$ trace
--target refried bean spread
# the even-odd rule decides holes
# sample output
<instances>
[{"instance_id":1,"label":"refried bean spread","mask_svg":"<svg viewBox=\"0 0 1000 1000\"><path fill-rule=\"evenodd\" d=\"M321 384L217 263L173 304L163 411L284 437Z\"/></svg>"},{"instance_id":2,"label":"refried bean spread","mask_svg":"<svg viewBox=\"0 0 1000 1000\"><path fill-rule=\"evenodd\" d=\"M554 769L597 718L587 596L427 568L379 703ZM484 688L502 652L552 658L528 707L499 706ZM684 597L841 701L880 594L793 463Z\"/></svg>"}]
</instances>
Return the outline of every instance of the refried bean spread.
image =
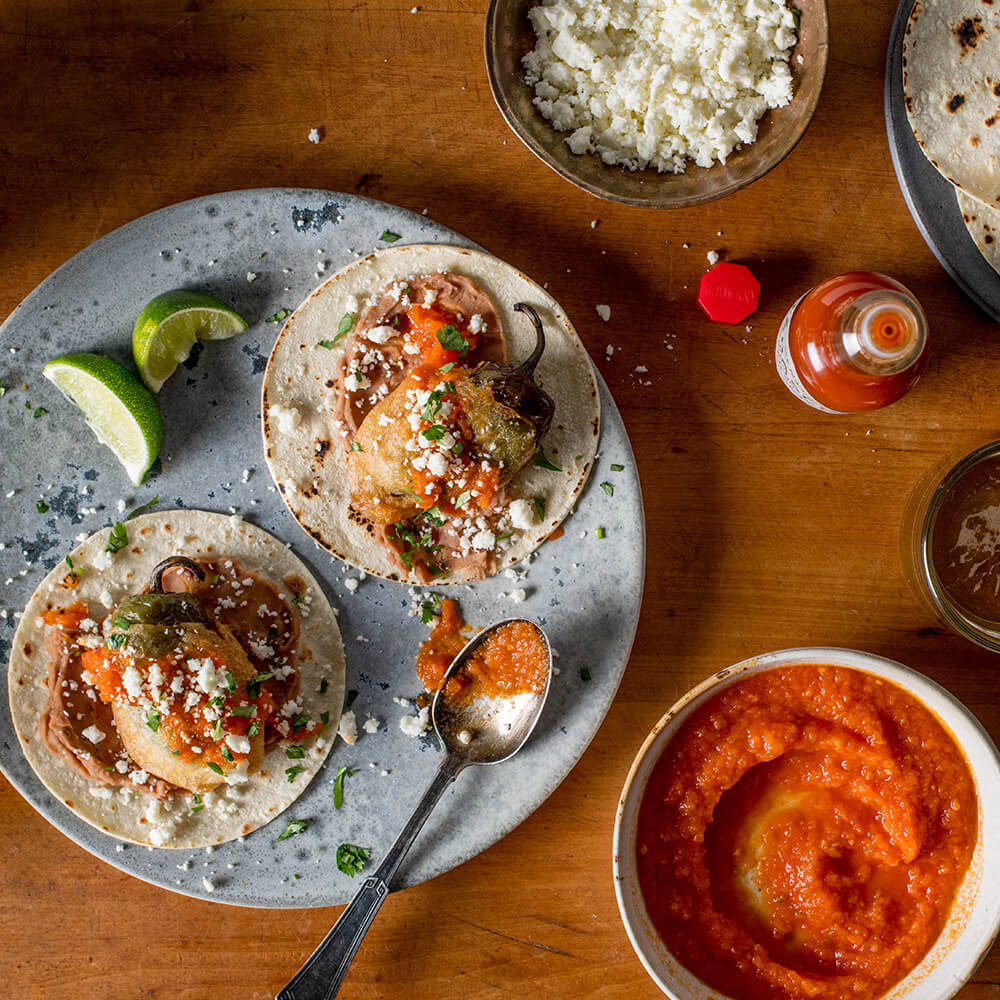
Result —
<instances>
[{"instance_id":1,"label":"refried bean spread","mask_svg":"<svg viewBox=\"0 0 1000 1000\"><path fill-rule=\"evenodd\" d=\"M640 808L637 839L638 874L647 912L660 937L678 960L708 985L738 1000L870 1000L881 995L919 963L942 930L976 844L978 803L973 780L960 748L932 713L901 688L872 674L833 665L798 665L761 672L732 684L699 707L673 737L652 771Z\"/></svg>"}]
</instances>

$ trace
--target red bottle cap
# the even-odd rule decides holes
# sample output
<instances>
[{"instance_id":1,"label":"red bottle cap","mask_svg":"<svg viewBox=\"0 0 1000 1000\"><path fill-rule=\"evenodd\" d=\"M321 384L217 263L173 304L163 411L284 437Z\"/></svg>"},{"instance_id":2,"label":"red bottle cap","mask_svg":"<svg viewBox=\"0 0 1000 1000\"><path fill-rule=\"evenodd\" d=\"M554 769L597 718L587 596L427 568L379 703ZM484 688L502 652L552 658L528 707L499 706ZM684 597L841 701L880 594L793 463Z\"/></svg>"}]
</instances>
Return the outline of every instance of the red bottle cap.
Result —
<instances>
[{"instance_id":1,"label":"red bottle cap","mask_svg":"<svg viewBox=\"0 0 1000 1000\"><path fill-rule=\"evenodd\" d=\"M713 267L700 279L698 303L709 318L715 322L738 323L750 316L758 307L760 284L746 266L722 261Z\"/></svg>"}]
</instances>

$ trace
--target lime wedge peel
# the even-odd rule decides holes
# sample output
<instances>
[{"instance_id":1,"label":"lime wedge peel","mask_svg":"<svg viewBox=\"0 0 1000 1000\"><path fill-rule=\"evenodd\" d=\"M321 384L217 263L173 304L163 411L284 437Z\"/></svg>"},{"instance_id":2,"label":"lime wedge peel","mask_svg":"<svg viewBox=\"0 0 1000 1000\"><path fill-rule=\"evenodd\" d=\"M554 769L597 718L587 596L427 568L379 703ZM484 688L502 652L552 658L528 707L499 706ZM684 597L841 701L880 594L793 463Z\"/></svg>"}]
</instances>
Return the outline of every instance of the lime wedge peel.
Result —
<instances>
[{"instance_id":1,"label":"lime wedge peel","mask_svg":"<svg viewBox=\"0 0 1000 1000\"><path fill-rule=\"evenodd\" d=\"M110 448L124 467L132 483L138 486L159 454L163 437L162 419L155 397L130 371L111 359L99 355L84 353L72 353L53 359L44 368L42 373L82 411L88 424L100 442Z\"/></svg>"},{"instance_id":2,"label":"lime wedge peel","mask_svg":"<svg viewBox=\"0 0 1000 1000\"><path fill-rule=\"evenodd\" d=\"M224 302L205 293L179 289L157 295L141 311L134 326L132 340L133 356L143 381L156 394L181 362L187 359L195 342L227 339L248 329L248 322Z\"/></svg>"}]
</instances>

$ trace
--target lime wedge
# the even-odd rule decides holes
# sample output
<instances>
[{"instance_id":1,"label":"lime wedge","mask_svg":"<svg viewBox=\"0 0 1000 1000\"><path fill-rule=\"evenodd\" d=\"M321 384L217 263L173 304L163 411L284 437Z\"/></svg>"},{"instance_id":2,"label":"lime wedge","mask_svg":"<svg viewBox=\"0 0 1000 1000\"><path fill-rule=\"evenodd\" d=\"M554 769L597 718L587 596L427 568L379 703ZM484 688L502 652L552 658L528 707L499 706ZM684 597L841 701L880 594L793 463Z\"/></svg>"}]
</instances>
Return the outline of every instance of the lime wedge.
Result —
<instances>
[{"instance_id":1,"label":"lime wedge","mask_svg":"<svg viewBox=\"0 0 1000 1000\"><path fill-rule=\"evenodd\" d=\"M159 453L163 436L162 420L155 397L131 372L113 360L96 354L71 353L52 360L43 368L43 374L79 407L99 441L110 448L125 468L133 484L139 485Z\"/></svg>"},{"instance_id":2,"label":"lime wedge","mask_svg":"<svg viewBox=\"0 0 1000 1000\"><path fill-rule=\"evenodd\" d=\"M208 294L180 289L166 292L153 298L141 311L133 329L132 341L133 355L143 381L155 394L180 363L187 359L195 342L226 339L246 330L249 324L226 303Z\"/></svg>"}]
</instances>

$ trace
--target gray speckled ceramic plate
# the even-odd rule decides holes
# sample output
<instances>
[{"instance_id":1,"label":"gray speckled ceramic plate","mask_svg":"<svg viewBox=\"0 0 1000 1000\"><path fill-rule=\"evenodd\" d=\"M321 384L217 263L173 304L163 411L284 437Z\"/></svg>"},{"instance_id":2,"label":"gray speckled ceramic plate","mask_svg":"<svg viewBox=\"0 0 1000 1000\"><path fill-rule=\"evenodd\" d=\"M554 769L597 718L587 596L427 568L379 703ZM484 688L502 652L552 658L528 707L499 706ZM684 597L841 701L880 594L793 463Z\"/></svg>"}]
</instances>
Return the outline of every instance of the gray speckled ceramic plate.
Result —
<instances>
[{"instance_id":1,"label":"gray speckled ceramic plate","mask_svg":"<svg viewBox=\"0 0 1000 1000\"><path fill-rule=\"evenodd\" d=\"M162 209L118 229L76 255L32 292L0 328L0 381L9 390L0 400L0 579L5 583L0 611L0 656L6 664L17 616L42 576L74 546L74 538L118 519L119 500L135 506L160 494L159 510L183 505L240 514L293 545L338 608L347 657L347 687L358 692L353 707L361 724L370 714L382 724L351 747L338 740L319 776L285 817L308 820L307 831L278 844L283 819L213 851L175 851L118 844L75 817L44 789L21 756L5 699L0 707L0 763L8 779L44 817L87 851L128 873L174 891L237 905L276 907L326 906L347 902L357 885L335 868L336 846L344 841L372 848L374 861L388 848L437 765L438 753L428 738L410 739L398 727L405 710L393 700L418 694L414 668L416 648L426 634L405 586L369 577L351 591L360 574L307 541L271 484L261 449L259 426L260 378L280 323L267 321L278 309L293 309L325 275L375 248L384 229L400 234L401 242L474 244L419 215L361 197L311 190L261 189L210 196ZM560 659L547 706L529 745L513 762L466 771L446 794L415 845L399 877L400 888L422 882L469 859L501 838L542 803L580 758L607 712L625 668L636 628L644 573L644 525L638 474L621 418L599 376L603 428L597 465L561 538L542 546L518 583L505 576L448 589L474 625L521 613L542 623ZM248 332L231 340L204 345L165 385L159 397L167 428L161 459L140 489L133 489L112 454L97 443L74 408L40 374L45 361L70 350L103 352L129 365L131 325L144 302L175 286L208 290L232 303L251 322ZM346 782L343 808L334 811L331 792L336 769L344 764L360 770ZM522 587L528 595L515 605L507 594ZM615 483L613 499L598 484Z\"/></svg>"},{"instance_id":2,"label":"gray speckled ceramic plate","mask_svg":"<svg viewBox=\"0 0 1000 1000\"><path fill-rule=\"evenodd\" d=\"M1000 277L980 252L965 225L955 194L955 189L928 160L913 134L906 112L903 87L902 54L906 26L914 0L901 0L894 19L887 52L884 91L885 116L891 156L900 187L911 215L925 241L946 271L972 301L992 319L1000 322Z\"/></svg>"}]
</instances>

